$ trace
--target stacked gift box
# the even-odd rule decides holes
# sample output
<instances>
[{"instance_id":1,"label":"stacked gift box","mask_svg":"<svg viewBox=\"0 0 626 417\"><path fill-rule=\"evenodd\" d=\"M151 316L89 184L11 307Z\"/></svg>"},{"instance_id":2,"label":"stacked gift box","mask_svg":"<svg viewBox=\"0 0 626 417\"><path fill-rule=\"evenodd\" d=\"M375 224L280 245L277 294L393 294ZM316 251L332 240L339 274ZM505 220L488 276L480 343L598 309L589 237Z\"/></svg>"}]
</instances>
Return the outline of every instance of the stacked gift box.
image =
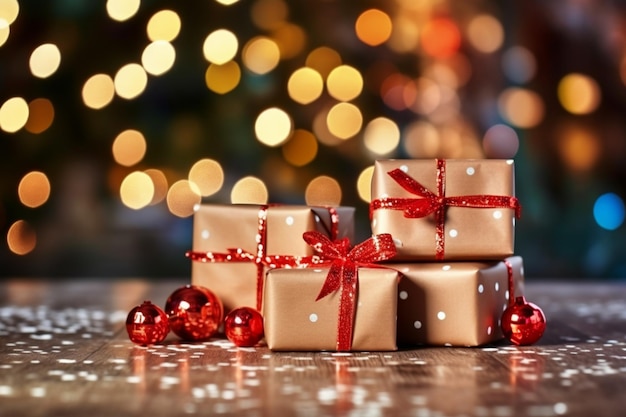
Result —
<instances>
[{"instance_id":1,"label":"stacked gift box","mask_svg":"<svg viewBox=\"0 0 626 417\"><path fill-rule=\"evenodd\" d=\"M501 339L500 320L514 293L521 296L523 289L523 266L521 257L514 255L515 220L519 213L519 203L515 197L513 160L420 160L377 160L374 169L370 210L372 238L354 245L354 209L350 207L320 207L277 205L201 205L194 216L192 283L211 289L222 300L226 312L240 306L249 306L263 312L266 342L271 350L331 350L382 351L395 350L399 346L478 346Z\"/></svg>"}]
</instances>

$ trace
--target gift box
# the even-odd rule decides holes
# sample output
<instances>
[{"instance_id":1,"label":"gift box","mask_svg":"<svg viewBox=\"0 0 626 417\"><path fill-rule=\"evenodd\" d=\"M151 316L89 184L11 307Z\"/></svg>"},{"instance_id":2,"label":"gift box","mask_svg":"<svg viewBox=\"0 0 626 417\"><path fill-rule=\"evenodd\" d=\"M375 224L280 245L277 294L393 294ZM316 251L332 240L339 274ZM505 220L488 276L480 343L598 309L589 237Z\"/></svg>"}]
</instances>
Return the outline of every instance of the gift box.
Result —
<instances>
[{"instance_id":1,"label":"gift box","mask_svg":"<svg viewBox=\"0 0 626 417\"><path fill-rule=\"evenodd\" d=\"M390 160L376 161L372 182L372 201L370 205L371 228L374 234L390 233L396 242L397 254L394 260L401 261L462 260L498 260L514 254L515 219L520 215L520 204L515 196L514 181L514 165L512 160L464 160L417 159L413 160Z\"/></svg>"},{"instance_id":2,"label":"gift box","mask_svg":"<svg viewBox=\"0 0 626 417\"><path fill-rule=\"evenodd\" d=\"M336 292L316 301L316 297L321 290L330 268L306 268L304 269L272 269L267 273L265 285L265 298L263 311L266 343L272 351L337 351L338 315L341 294ZM359 279L351 351L396 351L396 315L398 280L398 271L381 268L358 268Z\"/></svg>"},{"instance_id":3,"label":"gift box","mask_svg":"<svg viewBox=\"0 0 626 417\"><path fill-rule=\"evenodd\" d=\"M523 295L524 272L522 257L514 256L501 261L483 262L454 262L446 263L434 262L394 263L385 265L403 274L398 287L398 345L403 346L427 345L440 346L477 346L496 341L503 337L500 327L501 317L513 297Z\"/></svg>"},{"instance_id":4,"label":"gift box","mask_svg":"<svg viewBox=\"0 0 626 417\"><path fill-rule=\"evenodd\" d=\"M267 272L265 291L264 315L265 337L268 347L272 350L309 351L385 351L396 350L397 271L378 266L374 263L390 259L396 252L391 235L386 234L373 236L351 248L348 239L332 241L318 232L306 232L302 237L316 252L317 265L304 269L273 269Z\"/></svg>"},{"instance_id":5,"label":"gift box","mask_svg":"<svg viewBox=\"0 0 626 417\"><path fill-rule=\"evenodd\" d=\"M281 205L266 206L241 204L229 205L207 205L199 205L194 214L193 223L193 246L188 255L192 260L191 279L192 284L204 286L214 292L222 301L226 312L240 306L249 306L261 311L264 274L269 267L283 266L298 267L298 258L312 255L313 250L302 238L304 231L317 231L333 238L344 238L353 239L354 229L354 207L320 207Z\"/></svg>"}]
</instances>

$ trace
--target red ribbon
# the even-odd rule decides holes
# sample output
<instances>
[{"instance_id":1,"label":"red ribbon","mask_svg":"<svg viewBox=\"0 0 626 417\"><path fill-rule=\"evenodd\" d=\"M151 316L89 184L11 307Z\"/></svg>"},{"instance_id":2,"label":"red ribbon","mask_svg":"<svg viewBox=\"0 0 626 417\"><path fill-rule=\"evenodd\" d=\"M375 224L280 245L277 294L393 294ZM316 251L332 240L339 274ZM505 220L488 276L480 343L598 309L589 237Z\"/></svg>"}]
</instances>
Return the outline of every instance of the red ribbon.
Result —
<instances>
[{"instance_id":1,"label":"red ribbon","mask_svg":"<svg viewBox=\"0 0 626 417\"><path fill-rule=\"evenodd\" d=\"M514 304L515 300L515 288L513 268L511 263L507 260L506 259L502 261L505 265L507 270L508 286L509 294L508 301L508 305L510 306Z\"/></svg>"},{"instance_id":2,"label":"red ribbon","mask_svg":"<svg viewBox=\"0 0 626 417\"><path fill-rule=\"evenodd\" d=\"M260 312L262 305L264 274L265 268L296 267L304 267L316 262L317 257L309 256L271 255L266 255L267 243L267 213L268 205L264 205L259 209L258 216L258 226L257 233L255 237L256 243L256 253L251 253L241 248L228 248L226 253L212 252L187 251L185 255L193 261L216 263L223 262L247 262L254 263L257 269L256 286L256 307ZM339 217L336 209L332 207L328 207L331 223L329 232L332 238L336 239L338 232Z\"/></svg>"},{"instance_id":3,"label":"red ribbon","mask_svg":"<svg viewBox=\"0 0 626 417\"><path fill-rule=\"evenodd\" d=\"M370 205L370 219L373 215L373 210L384 209L403 210L405 218L421 218L434 213L436 228L436 259L441 261L444 257L445 247L445 208L450 207L495 208L507 208L515 210L515 215L518 219L521 214L521 206L517 198L512 196L484 195L452 196L445 196L446 174L445 160L437 159L437 194L433 193L413 178L400 169L394 169L388 173L399 185L407 191L422 198L383 198L372 201Z\"/></svg>"},{"instance_id":4,"label":"red ribbon","mask_svg":"<svg viewBox=\"0 0 626 417\"><path fill-rule=\"evenodd\" d=\"M341 290L340 299L337 332L337 351L351 351L354 320L355 315L358 283L358 267L381 267L375 263L392 258L396 253L396 249L390 234L384 234L376 235L350 249L350 241L345 238L340 240L332 241L326 236L318 232L311 232L303 233L303 239L319 253L320 259L317 266L331 266L326 279L315 301L317 301L336 291Z\"/></svg>"}]
</instances>

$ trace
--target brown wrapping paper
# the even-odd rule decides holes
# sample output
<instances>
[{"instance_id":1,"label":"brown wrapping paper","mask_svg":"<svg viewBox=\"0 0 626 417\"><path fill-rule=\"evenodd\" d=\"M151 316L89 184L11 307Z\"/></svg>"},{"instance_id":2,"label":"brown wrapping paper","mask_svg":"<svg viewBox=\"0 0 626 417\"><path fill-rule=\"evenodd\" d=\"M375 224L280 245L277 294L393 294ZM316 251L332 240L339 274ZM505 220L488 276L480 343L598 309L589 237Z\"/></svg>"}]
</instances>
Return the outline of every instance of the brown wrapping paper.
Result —
<instances>
[{"instance_id":1,"label":"brown wrapping paper","mask_svg":"<svg viewBox=\"0 0 626 417\"><path fill-rule=\"evenodd\" d=\"M266 275L264 306L265 339L269 348L276 351L335 351L337 344L337 326L340 295L338 291L319 300L315 301L330 268L306 268L304 269L272 269ZM395 270L383 268L359 268L359 282L352 345L352 351L389 351L396 350L396 309L398 274Z\"/></svg>"},{"instance_id":2,"label":"brown wrapping paper","mask_svg":"<svg viewBox=\"0 0 626 417\"><path fill-rule=\"evenodd\" d=\"M403 346L426 345L443 346L477 346L496 341L503 337L500 327L501 316L509 301L508 274L505 262L471 262L386 264L387 267L395 269L402 274L398 290L398 345ZM512 265L516 296L523 295L524 274L522 257L514 256L506 259Z\"/></svg>"},{"instance_id":3,"label":"brown wrapping paper","mask_svg":"<svg viewBox=\"0 0 626 417\"><path fill-rule=\"evenodd\" d=\"M446 211L444 240L446 245L443 260L498 260L514 254L515 211L507 208L484 208L448 207ZM512 160L446 160L445 196L492 195L515 196L514 181L514 168ZM371 225L374 234L391 233L397 246L397 254L394 260L401 261L428 261L436 259L436 226L433 214L420 218L404 218L403 210L385 209L374 210ZM403 168L407 174L416 180L433 193L437 193L436 159L417 159L415 160L392 160L376 161L372 183L372 200L388 197L401 198L420 198L404 189L386 173L397 168Z\"/></svg>"},{"instance_id":4,"label":"brown wrapping paper","mask_svg":"<svg viewBox=\"0 0 626 417\"><path fill-rule=\"evenodd\" d=\"M255 255L257 250L258 216L261 205L200 205L194 215L192 251L225 253L229 248L240 248ZM297 206L287 205L283 206L270 206L267 210L266 230L267 236L266 255L277 255L309 256L313 254L313 250L302 238L303 232L315 230L330 236L331 224L329 209L321 207ZM257 266L251 262L230 262L210 263L192 261L191 284L204 286L214 292L222 301L226 313L237 307L246 306L256 308L257 286ZM339 219L338 238L348 237L352 242L354 231L354 207L336 207Z\"/></svg>"}]
</instances>

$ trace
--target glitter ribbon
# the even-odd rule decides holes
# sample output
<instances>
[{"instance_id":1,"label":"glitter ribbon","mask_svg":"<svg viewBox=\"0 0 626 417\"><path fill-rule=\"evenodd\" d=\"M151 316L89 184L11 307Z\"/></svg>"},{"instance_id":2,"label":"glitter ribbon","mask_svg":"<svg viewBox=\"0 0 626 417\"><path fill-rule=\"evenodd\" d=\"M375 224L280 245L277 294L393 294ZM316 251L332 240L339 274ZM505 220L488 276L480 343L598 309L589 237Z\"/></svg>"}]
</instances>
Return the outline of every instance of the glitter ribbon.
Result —
<instances>
[{"instance_id":1,"label":"glitter ribbon","mask_svg":"<svg viewBox=\"0 0 626 417\"><path fill-rule=\"evenodd\" d=\"M247 262L254 263L257 269L256 284L256 307L260 312L262 305L264 274L265 268L306 267L318 261L317 256L268 255L266 254L267 246L267 215L268 205L262 205L259 210L258 215L258 224L257 233L255 237L256 245L256 253L252 253L241 248L228 248L226 252L209 252L187 251L185 255L193 261L210 263L233 262ZM336 209L332 207L327 207L331 221L329 233L332 239L336 239L338 234L338 229L339 217Z\"/></svg>"},{"instance_id":2,"label":"glitter ribbon","mask_svg":"<svg viewBox=\"0 0 626 417\"><path fill-rule=\"evenodd\" d=\"M507 260L506 259L502 261L505 265L507 270L508 286L509 294L508 301L508 305L510 306L514 304L515 300L515 288L513 268L512 264Z\"/></svg>"},{"instance_id":3,"label":"glitter ribbon","mask_svg":"<svg viewBox=\"0 0 626 417\"><path fill-rule=\"evenodd\" d=\"M433 193L413 178L400 169L394 169L388 173L399 185L407 191L422 198L383 198L372 201L370 205L370 219L373 215L373 212L378 209L384 209L403 210L405 218L421 218L434 213L436 229L436 260L444 260L445 246L445 208L450 207L493 208L507 208L515 210L515 215L518 219L521 214L521 206L517 198L512 196L485 195L445 196L446 174L446 165L444 159L437 159L437 194Z\"/></svg>"},{"instance_id":4,"label":"glitter ribbon","mask_svg":"<svg viewBox=\"0 0 626 417\"><path fill-rule=\"evenodd\" d=\"M337 351L351 351L358 284L358 267L382 267L374 263L392 258L396 253L396 249L390 234L382 234L373 236L350 249L350 241L345 238L340 240L332 241L326 236L318 232L305 232L302 237L319 254L320 260L316 266L330 266L330 270L316 299L317 301L332 293L340 290L340 299L337 330Z\"/></svg>"}]
</instances>

